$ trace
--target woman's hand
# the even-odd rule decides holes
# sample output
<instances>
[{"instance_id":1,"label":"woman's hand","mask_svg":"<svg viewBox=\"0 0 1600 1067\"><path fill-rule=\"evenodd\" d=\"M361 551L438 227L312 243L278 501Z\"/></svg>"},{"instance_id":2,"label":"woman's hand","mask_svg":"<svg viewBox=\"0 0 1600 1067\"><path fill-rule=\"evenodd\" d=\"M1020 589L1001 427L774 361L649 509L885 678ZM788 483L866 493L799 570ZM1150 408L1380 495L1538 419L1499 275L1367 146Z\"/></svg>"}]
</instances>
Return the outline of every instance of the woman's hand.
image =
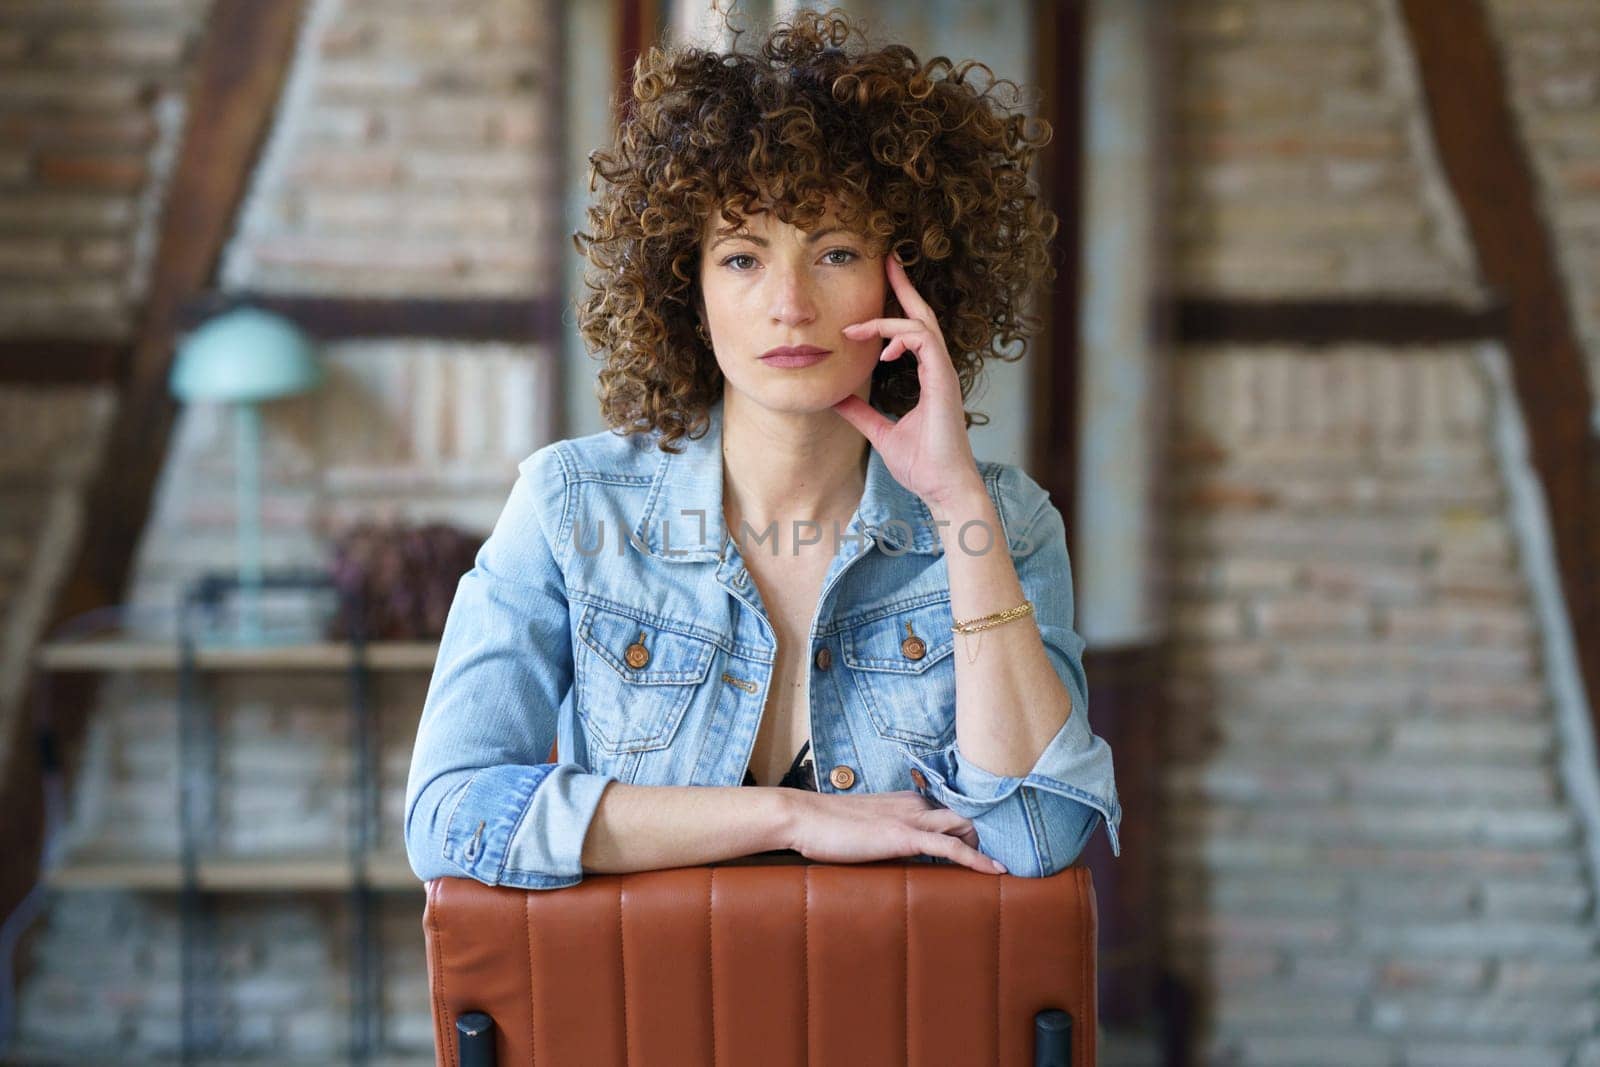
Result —
<instances>
[{"instance_id":1,"label":"woman's hand","mask_svg":"<svg viewBox=\"0 0 1600 1067\"><path fill-rule=\"evenodd\" d=\"M979 836L970 820L931 802L913 790L850 796L802 792L794 794L795 814L788 847L817 862L854 863L920 855L943 857L986 874L1005 873L1003 865L978 851Z\"/></svg>"},{"instance_id":2,"label":"woman's hand","mask_svg":"<svg viewBox=\"0 0 1600 1067\"><path fill-rule=\"evenodd\" d=\"M896 360L909 351L916 360L920 391L918 403L897 421L892 421L853 393L834 405L834 410L864 434L881 455L896 481L934 507L969 490L984 491L967 433L960 383L934 313L913 286L902 265L890 251L883 256L889 282L908 318L881 318L848 325L842 331L854 340L876 335L890 339L879 360Z\"/></svg>"}]
</instances>

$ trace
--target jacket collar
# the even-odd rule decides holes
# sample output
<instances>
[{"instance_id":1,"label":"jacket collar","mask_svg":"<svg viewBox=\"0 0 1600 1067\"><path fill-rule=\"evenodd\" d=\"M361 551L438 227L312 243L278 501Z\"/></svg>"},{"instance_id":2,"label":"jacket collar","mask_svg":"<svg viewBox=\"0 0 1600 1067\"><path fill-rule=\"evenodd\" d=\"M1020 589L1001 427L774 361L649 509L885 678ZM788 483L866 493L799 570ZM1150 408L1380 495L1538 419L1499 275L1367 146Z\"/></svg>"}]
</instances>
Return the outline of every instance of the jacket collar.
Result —
<instances>
[{"instance_id":1,"label":"jacket collar","mask_svg":"<svg viewBox=\"0 0 1600 1067\"><path fill-rule=\"evenodd\" d=\"M720 398L710 407L708 431L698 439L680 439L681 454L660 453L643 511L633 533L634 543L650 554L674 562L720 562L727 538L723 513L722 421L724 401ZM928 508L919 497L899 484L888 470L880 453L869 445L869 457L862 499L854 516L841 535L866 534L898 555L902 550L922 554L939 554L943 549ZM824 544L833 531L823 531Z\"/></svg>"}]
</instances>

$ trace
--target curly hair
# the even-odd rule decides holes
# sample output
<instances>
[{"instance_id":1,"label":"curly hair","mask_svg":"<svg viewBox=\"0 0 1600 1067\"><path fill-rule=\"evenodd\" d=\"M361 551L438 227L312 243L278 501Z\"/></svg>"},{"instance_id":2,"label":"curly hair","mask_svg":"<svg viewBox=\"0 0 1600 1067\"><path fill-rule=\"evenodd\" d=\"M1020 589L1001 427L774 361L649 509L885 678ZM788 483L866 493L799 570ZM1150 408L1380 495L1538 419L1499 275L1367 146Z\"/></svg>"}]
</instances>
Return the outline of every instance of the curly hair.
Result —
<instances>
[{"instance_id":1,"label":"curly hair","mask_svg":"<svg viewBox=\"0 0 1600 1067\"><path fill-rule=\"evenodd\" d=\"M1020 360L1039 321L1024 309L1032 290L1056 276L1048 250L1058 219L1041 201L1028 178L1029 166L1052 134L1047 121L1011 112L992 95L998 86L1018 87L976 60L955 64L942 55L922 64L910 48L894 43L868 50L864 33L840 11L804 11L772 28L756 52L650 48L634 65L633 86L611 147L590 153L590 190L607 183L587 213L588 229L571 235L589 265L577 319L585 344L602 359L597 391L604 420L618 433L657 433L659 448L674 453L679 439L708 429L707 410L720 397L724 378L708 346L697 333L702 307L697 281L705 221L720 209L734 226L764 210L805 231L836 205L841 221L897 255L937 318L966 398L988 358ZM919 390L914 360L896 360L875 368L868 402L896 418L916 406ZM981 90L968 79L974 67L988 74ZM989 420L968 412L967 426ZM844 47L855 35L863 47Z\"/></svg>"}]
</instances>

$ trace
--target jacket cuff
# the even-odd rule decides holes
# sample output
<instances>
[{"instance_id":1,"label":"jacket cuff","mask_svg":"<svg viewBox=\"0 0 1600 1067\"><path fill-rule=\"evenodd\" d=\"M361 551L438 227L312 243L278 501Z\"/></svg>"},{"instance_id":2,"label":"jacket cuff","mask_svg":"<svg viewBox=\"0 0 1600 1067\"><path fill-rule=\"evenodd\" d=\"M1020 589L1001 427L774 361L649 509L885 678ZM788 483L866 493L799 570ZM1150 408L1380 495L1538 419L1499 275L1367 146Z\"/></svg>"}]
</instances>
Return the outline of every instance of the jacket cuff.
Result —
<instances>
[{"instance_id":1,"label":"jacket cuff","mask_svg":"<svg viewBox=\"0 0 1600 1067\"><path fill-rule=\"evenodd\" d=\"M926 784L916 784L917 791L965 817L976 820L1009 803L1023 807L1036 840L1054 838L1046 821L1064 813L1060 804L1050 803L1057 796L1094 810L1103 818L1113 855L1120 856L1119 826L1122 815L1114 784L1109 749L1103 740L1089 733L1076 709L1038 758L1032 772L1022 777L997 775L964 758L956 741L940 750L908 753L908 760L921 771ZM1053 796L1029 795L1034 789ZM1016 796L1023 785L1032 787Z\"/></svg>"},{"instance_id":2,"label":"jacket cuff","mask_svg":"<svg viewBox=\"0 0 1600 1067\"><path fill-rule=\"evenodd\" d=\"M483 768L474 774L456 801L445 834L444 857L469 877L492 884L534 888L562 888L582 880L581 853L587 830L606 784L616 779L611 776L587 772L572 764L544 764L532 766L511 765Z\"/></svg>"}]
</instances>

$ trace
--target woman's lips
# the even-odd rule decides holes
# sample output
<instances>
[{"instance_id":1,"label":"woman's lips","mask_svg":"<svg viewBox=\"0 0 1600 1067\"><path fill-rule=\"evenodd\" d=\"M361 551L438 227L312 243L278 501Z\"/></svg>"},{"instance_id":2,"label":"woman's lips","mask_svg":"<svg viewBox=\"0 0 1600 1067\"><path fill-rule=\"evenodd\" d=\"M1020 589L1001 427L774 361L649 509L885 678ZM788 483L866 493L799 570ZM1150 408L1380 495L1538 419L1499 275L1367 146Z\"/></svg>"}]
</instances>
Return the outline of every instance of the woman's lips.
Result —
<instances>
[{"instance_id":1,"label":"woman's lips","mask_svg":"<svg viewBox=\"0 0 1600 1067\"><path fill-rule=\"evenodd\" d=\"M761 357L761 361L770 366L789 368L796 368L810 366L829 356L830 351L808 346L773 349Z\"/></svg>"}]
</instances>

